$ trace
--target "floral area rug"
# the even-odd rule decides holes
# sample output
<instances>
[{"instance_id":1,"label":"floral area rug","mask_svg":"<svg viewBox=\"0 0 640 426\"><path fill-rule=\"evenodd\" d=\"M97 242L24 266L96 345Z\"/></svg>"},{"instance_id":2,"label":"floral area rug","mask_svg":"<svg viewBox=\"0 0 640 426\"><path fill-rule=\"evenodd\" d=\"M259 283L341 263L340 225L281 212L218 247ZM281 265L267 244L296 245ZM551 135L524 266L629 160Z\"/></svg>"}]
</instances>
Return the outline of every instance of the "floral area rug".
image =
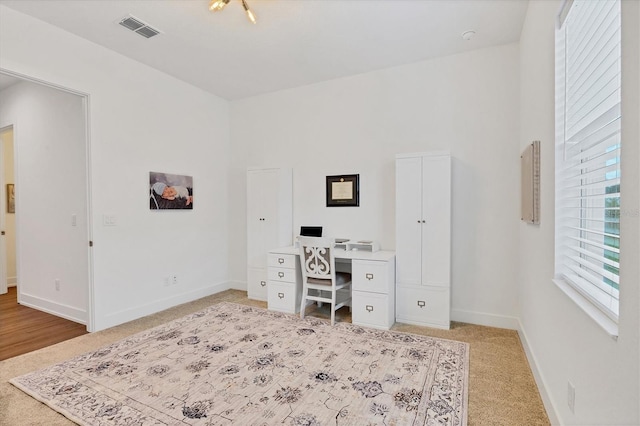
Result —
<instances>
[{"instance_id":1,"label":"floral area rug","mask_svg":"<svg viewBox=\"0 0 640 426\"><path fill-rule=\"evenodd\" d=\"M12 384L77 423L84 425L277 425L466 425L467 414L468 359L469 347L466 343L390 331L375 330L339 322L333 327L327 321L309 317L302 320L298 317L231 303L220 303L207 309L135 335L100 349L50 367L12 379Z\"/></svg>"}]
</instances>

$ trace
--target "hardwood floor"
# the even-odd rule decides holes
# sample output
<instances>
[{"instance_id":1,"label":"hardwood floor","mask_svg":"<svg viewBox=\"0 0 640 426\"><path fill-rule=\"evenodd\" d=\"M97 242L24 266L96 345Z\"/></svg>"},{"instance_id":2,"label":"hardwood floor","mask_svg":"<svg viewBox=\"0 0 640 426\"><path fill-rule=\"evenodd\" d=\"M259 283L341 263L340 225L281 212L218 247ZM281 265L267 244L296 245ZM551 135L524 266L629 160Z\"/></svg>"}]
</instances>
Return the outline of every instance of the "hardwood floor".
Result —
<instances>
[{"instance_id":1,"label":"hardwood floor","mask_svg":"<svg viewBox=\"0 0 640 426\"><path fill-rule=\"evenodd\" d=\"M73 322L38 310L17 304L17 287L10 287L7 294L0 295L0 361L58 343L87 333L85 325Z\"/></svg>"}]
</instances>

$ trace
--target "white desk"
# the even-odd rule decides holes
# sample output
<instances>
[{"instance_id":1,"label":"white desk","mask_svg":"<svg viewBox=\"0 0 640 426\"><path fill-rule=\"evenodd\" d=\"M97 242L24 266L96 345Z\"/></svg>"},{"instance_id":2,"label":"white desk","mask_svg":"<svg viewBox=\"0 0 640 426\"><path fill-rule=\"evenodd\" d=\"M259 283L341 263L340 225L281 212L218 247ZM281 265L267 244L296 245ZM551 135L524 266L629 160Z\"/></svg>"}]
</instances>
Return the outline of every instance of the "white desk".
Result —
<instances>
[{"instance_id":1,"label":"white desk","mask_svg":"<svg viewBox=\"0 0 640 426\"><path fill-rule=\"evenodd\" d=\"M336 269L352 272L352 323L360 325L388 330L395 322L395 251L348 251L340 249L335 249ZM300 249L293 246L270 250L268 254L268 276L267 289L268 309L295 314L299 311L302 294L302 281L299 257Z\"/></svg>"}]
</instances>

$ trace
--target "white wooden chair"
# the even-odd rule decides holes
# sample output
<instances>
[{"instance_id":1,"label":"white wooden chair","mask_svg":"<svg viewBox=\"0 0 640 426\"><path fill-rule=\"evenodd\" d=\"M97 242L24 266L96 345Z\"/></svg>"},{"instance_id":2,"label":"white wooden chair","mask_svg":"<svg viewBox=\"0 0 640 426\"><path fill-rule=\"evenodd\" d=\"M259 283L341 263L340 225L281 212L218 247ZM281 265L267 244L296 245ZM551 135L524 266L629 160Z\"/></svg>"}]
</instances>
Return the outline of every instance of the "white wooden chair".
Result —
<instances>
[{"instance_id":1,"label":"white wooden chair","mask_svg":"<svg viewBox=\"0 0 640 426\"><path fill-rule=\"evenodd\" d=\"M299 237L300 257L303 284L300 313L301 318L304 318L307 301L331 304L331 325L335 324L335 311L351 302L351 273L337 272L335 267L334 244L333 239L316 237ZM347 289L347 291L337 292L343 289Z\"/></svg>"}]
</instances>

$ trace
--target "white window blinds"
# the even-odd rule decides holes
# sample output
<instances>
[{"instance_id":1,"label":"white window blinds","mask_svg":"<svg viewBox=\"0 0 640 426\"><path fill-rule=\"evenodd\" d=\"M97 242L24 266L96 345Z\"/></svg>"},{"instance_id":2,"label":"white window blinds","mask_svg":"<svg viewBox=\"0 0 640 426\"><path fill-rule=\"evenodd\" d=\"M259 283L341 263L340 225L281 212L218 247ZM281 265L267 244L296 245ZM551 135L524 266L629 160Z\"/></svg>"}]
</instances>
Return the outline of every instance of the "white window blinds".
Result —
<instances>
[{"instance_id":1,"label":"white window blinds","mask_svg":"<svg viewBox=\"0 0 640 426\"><path fill-rule=\"evenodd\" d=\"M619 0L575 0L560 15L561 25L556 32L556 250L556 278L565 281L612 319L617 321L619 300L620 181L621 111L621 21Z\"/></svg>"}]
</instances>

